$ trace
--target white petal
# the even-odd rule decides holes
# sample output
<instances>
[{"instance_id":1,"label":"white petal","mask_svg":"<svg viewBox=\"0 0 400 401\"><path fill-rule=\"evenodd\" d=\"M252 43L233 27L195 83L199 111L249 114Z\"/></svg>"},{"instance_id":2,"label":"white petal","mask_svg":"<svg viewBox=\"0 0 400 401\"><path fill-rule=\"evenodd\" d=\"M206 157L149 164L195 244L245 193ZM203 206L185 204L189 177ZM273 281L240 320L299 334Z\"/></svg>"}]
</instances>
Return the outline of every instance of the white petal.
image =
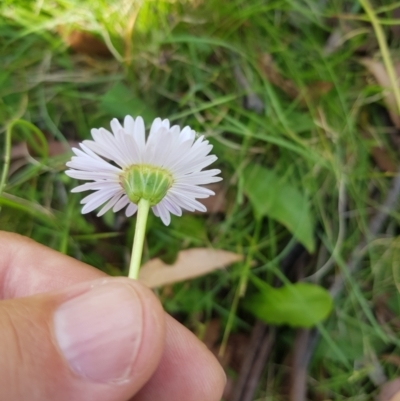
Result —
<instances>
[{"instance_id":1,"label":"white petal","mask_svg":"<svg viewBox=\"0 0 400 401\"><path fill-rule=\"evenodd\" d=\"M71 192L76 193L85 191L90 190L105 190L112 189L119 190L121 189L121 185L119 183L111 181L96 181L94 182L86 183L82 185L76 187L71 190Z\"/></svg>"},{"instance_id":2,"label":"white petal","mask_svg":"<svg viewBox=\"0 0 400 401\"><path fill-rule=\"evenodd\" d=\"M123 194L123 191L119 191L109 200L99 212L97 215L99 217L106 213L109 210L114 206Z\"/></svg>"},{"instance_id":3,"label":"white petal","mask_svg":"<svg viewBox=\"0 0 400 401\"><path fill-rule=\"evenodd\" d=\"M72 157L71 161L66 163L67 166L71 168L86 171L95 171L114 172L118 174L122 172L122 170L102 160L96 160L91 158L86 159L82 157Z\"/></svg>"},{"instance_id":4,"label":"white petal","mask_svg":"<svg viewBox=\"0 0 400 401\"><path fill-rule=\"evenodd\" d=\"M134 120L130 115L126 115L124 119L124 129L126 133L133 136L134 134Z\"/></svg>"},{"instance_id":5,"label":"white petal","mask_svg":"<svg viewBox=\"0 0 400 401\"><path fill-rule=\"evenodd\" d=\"M94 140L101 149L110 155L109 158L114 161L122 167L126 167L129 163L125 159L119 145L119 143L113 135L108 131L103 128L98 129L100 130L92 130L92 136ZM89 147L90 141L84 142L87 146L99 154L100 153L90 146Z\"/></svg>"},{"instance_id":6,"label":"white petal","mask_svg":"<svg viewBox=\"0 0 400 401\"><path fill-rule=\"evenodd\" d=\"M82 200L81 203L86 205L82 208L82 214L85 214L90 212L94 210L101 205L107 201L115 195L115 191L98 191L94 193L93 193Z\"/></svg>"},{"instance_id":7,"label":"white petal","mask_svg":"<svg viewBox=\"0 0 400 401\"><path fill-rule=\"evenodd\" d=\"M189 162L185 164L174 170L174 174L178 175L190 173L199 171L211 164L217 160L217 158L215 155L211 155L201 159L200 161L195 161Z\"/></svg>"},{"instance_id":8,"label":"white petal","mask_svg":"<svg viewBox=\"0 0 400 401\"><path fill-rule=\"evenodd\" d=\"M178 178L176 182L183 183L197 185L204 185L210 183L221 181L223 179L220 177L214 177L214 175L218 175L221 171L217 169L212 169L214 170L207 170L194 173L190 174Z\"/></svg>"},{"instance_id":9,"label":"white petal","mask_svg":"<svg viewBox=\"0 0 400 401\"><path fill-rule=\"evenodd\" d=\"M190 128L189 126L185 126L180 133L180 134L179 138L181 143L182 143L188 140L192 142L192 144L195 137L195 131Z\"/></svg>"},{"instance_id":10,"label":"white petal","mask_svg":"<svg viewBox=\"0 0 400 401\"><path fill-rule=\"evenodd\" d=\"M200 177L196 178L189 175L185 177L179 178L179 182L184 183L199 185L205 185L221 181L224 178L220 177L212 177L208 176Z\"/></svg>"},{"instance_id":11,"label":"white petal","mask_svg":"<svg viewBox=\"0 0 400 401\"><path fill-rule=\"evenodd\" d=\"M145 145L145 128L143 119L141 117L137 117L134 124L134 137L136 142L138 146L139 152L141 155L143 151L144 153Z\"/></svg>"},{"instance_id":12,"label":"white petal","mask_svg":"<svg viewBox=\"0 0 400 401\"><path fill-rule=\"evenodd\" d=\"M207 211L206 207L202 204L189 196L178 191L174 191L173 189L170 189L169 192L171 195L175 195L180 201L185 203L185 204L189 205L196 210L200 211L205 212Z\"/></svg>"},{"instance_id":13,"label":"white petal","mask_svg":"<svg viewBox=\"0 0 400 401\"><path fill-rule=\"evenodd\" d=\"M165 167L169 170L173 172L174 172L177 167L181 165L181 160L186 157L186 156L190 150L192 145L190 141L189 140L179 144L175 149L173 149L170 155L168 160L165 163Z\"/></svg>"},{"instance_id":14,"label":"white petal","mask_svg":"<svg viewBox=\"0 0 400 401\"><path fill-rule=\"evenodd\" d=\"M178 139L179 139L180 129L181 128L177 125L172 126L169 130L169 133L170 131L172 135Z\"/></svg>"},{"instance_id":15,"label":"white petal","mask_svg":"<svg viewBox=\"0 0 400 401\"><path fill-rule=\"evenodd\" d=\"M155 206L153 206L152 209L153 212L156 217L160 217L157 207L157 205Z\"/></svg>"},{"instance_id":16,"label":"white petal","mask_svg":"<svg viewBox=\"0 0 400 401\"><path fill-rule=\"evenodd\" d=\"M160 218L161 218L162 222L167 226L170 224L171 219L169 211L166 208L161 202L154 207L156 208Z\"/></svg>"},{"instance_id":17,"label":"white petal","mask_svg":"<svg viewBox=\"0 0 400 401\"><path fill-rule=\"evenodd\" d=\"M179 181L173 184L173 188L192 194L197 198L201 197L204 198L215 195L215 192L207 188L201 187L200 186L183 183L179 183Z\"/></svg>"},{"instance_id":18,"label":"white petal","mask_svg":"<svg viewBox=\"0 0 400 401\"><path fill-rule=\"evenodd\" d=\"M168 197L168 193L163 200L159 203L162 203L166 208L169 212L177 216L181 216L182 214L182 209L175 203L169 198Z\"/></svg>"},{"instance_id":19,"label":"white petal","mask_svg":"<svg viewBox=\"0 0 400 401\"><path fill-rule=\"evenodd\" d=\"M164 149L165 141L162 140L162 136L167 132L166 128L162 127L153 134L153 135L148 138L145 149L145 152L142 159L143 163L148 164L158 165L157 156L162 149Z\"/></svg>"},{"instance_id":20,"label":"white petal","mask_svg":"<svg viewBox=\"0 0 400 401\"><path fill-rule=\"evenodd\" d=\"M167 129L171 128L170 127L170 121L168 119L164 119L161 123L161 125Z\"/></svg>"},{"instance_id":21,"label":"white petal","mask_svg":"<svg viewBox=\"0 0 400 401\"><path fill-rule=\"evenodd\" d=\"M111 151L106 147L102 146L95 142L91 140L84 140L82 144L88 149L91 150L94 154L94 152L99 155L110 160L113 160L113 155Z\"/></svg>"},{"instance_id":22,"label":"white petal","mask_svg":"<svg viewBox=\"0 0 400 401\"><path fill-rule=\"evenodd\" d=\"M118 189L112 188L108 188L105 190L99 190L92 193L83 198L80 202L82 204L86 204L92 202L92 201L97 199L106 197L111 198L115 193L119 191Z\"/></svg>"},{"instance_id":23,"label":"white petal","mask_svg":"<svg viewBox=\"0 0 400 401\"><path fill-rule=\"evenodd\" d=\"M168 195L168 199L172 200L170 201L182 208L189 211L194 212L196 209L182 197L180 197L173 193L169 192Z\"/></svg>"},{"instance_id":24,"label":"white petal","mask_svg":"<svg viewBox=\"0 0 400 401\"><path fill-rule=\"evenodd\" d=\"M127 217L129 217L136 213L137 209L138 209L137 205L133 204L135 203L130 203L128 207L127 208L125 213Z\"/></svg>"},{"instance_id":25,"label":"white petal","mask_svg":"<svg viewBox=\"0 0 400 401\"><path fill-rule=\"evenodd\" d=\"M180 157L176 158L176 162L172 164L170 168L175 171L180 170L190 172L194 171L193 170L192 166L199 161L202 161L209 153L212 149L212 146L207 144L206 142L200 142L198 139L190 148L189 150L184 153L179 155Z\"/></svg>"},{"instance_id":26,"label":"white petal","mask_svg":"<svg viewBox=\"0 0 400 401\"><path fill-rule=\"evenodd\" d=\"M117 212L122 209L130 202L127 196L125 195L124 194L114 206L113 209L114 212Z\"/></svg>"},{"instance_id":27,"label":"white petal","mask_svg":"<svg viewBox=\"0 0 400 401\"><path fill-rule=\"evenodd\" d=\"M65 173L69 176L76 179L87 180L118 180L118 175L111 173L104 172L90 171L67 170L66 170Z\"/></svg>"},{"instance_id":28,"label":"white petal","mask_svg":"<svg viewBox=\"0 0 400 401\"><path fill-rule=\"evenodd\" d=\"M158 166L163 167L168 166L168 160L170 156L173 152L174 144L174 138L170 132L163 129L159 130L159 135L158 140L161 142L154 143L156 136L153 136L153 141L152 139L148 146L154 146L153 150L153 154L151 156L151 161ZM165 138L160 138L162 134ZM163 146L160 145L162 140Z\"/></svg>"},{"instance_id":29,"label":"white petal","mask_svg":"<svg viewBox=\"0 0 400 401\"><path fill-rule=\"evenodd\" d=\"M115 118L111 120L110 125L111 128L114 135L116 135L118 131L119 131L123 129L119 121Z\"/></svg>"},{"instance_id":30,"label":"white petal","mask_svg":"<svg viewBox=\"0 0 400 401\"><path fill-rule=\"evenodd\" d=\"M127 135L124 130L121 129L117 134L116 137L120 151L126 165L127 166L137 163L140 160L138 148L136 143L131 135Z\"/></svg>"},{"instance_id":31,"label":"white petal","mask_svg":"<svg viewBox=\"0 0 400 401\"><path fill-rule=\"evenodd\" d=\"M149 137L154 134L154 132L158 131L158 130L162 123L161 118L156 118L153 122L151 126L150 133L149 132Z\"/></svg>"},{"instance_id":32,"label":"white petal","mask_svg":"<svg viewBox=\"0 0 400 401\"><path fill-rule=\"evenodd\" d=\"M82 143L79 144L79 145L82 150L77 149L78 153L77 155L86 156L87 156L100 161L104 161L104 159L103 159L94 152L87 147ZM83 155L82 154L83 152Z\"/></svg>"}]
</instances>

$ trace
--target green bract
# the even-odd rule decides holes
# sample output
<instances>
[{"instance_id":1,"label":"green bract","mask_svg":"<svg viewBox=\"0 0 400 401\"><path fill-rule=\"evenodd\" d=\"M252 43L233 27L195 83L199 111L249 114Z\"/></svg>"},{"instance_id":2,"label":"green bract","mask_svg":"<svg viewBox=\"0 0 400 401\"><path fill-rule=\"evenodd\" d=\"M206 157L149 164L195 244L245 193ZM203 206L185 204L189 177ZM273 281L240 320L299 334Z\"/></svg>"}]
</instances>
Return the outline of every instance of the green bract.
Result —
<instances>
[{"instance_id":1,"label":"green bract","mask_svg":"<svg viewBox=\"0 0 400 401\"><path fill-rule=\"evenodd\" d=\"M167 170L153 166L142 164L144 165L133 165L125 170L121 177L121 183L130 201L137 205L142 198L149 201L151 206L158 204L162 200L173 183L173 177Z\"/></svg>"}]
</instances>

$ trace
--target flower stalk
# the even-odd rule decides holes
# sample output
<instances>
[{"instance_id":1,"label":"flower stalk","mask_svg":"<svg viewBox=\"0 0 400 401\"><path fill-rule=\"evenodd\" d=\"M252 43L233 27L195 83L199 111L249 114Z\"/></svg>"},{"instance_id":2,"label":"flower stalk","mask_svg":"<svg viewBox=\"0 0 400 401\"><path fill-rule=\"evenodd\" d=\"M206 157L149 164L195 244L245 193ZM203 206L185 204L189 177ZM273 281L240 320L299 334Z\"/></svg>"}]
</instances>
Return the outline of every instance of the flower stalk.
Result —
<instances>
[{"instance_id":1,"label":"flower stalk","mask_svg":"<svg viewBox=\"0 0 400 401\"><path fill-rule=\"evenodd\" d=\"M142 197L138 204L138 211L133 244L130 264L129 273L128 277L134 279L138 278L141 261L142 257L144 240L148 215L150 207L150 202Z\"/></svg>"}]
</instances>

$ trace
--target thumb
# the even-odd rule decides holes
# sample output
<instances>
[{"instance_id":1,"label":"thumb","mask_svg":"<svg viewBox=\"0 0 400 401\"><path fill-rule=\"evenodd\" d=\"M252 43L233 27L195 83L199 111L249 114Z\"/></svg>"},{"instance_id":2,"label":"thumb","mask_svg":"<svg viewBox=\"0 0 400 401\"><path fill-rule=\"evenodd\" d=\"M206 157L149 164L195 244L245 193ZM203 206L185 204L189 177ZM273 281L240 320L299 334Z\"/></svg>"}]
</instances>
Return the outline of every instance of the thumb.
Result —
<instances>
[{"instance_id":1,"label":"thumb","mask_svg":"<svg viewBox=\"0 0 400 401\"><path fill-rule=\"evenodd\" d=\"M134 395L149 379L157 366L163 349L164 333L164 314L158 301L151 291L133 280L122 278L104 278L98 280L82 283L55 293L42 294L20 299L0 301L0 400L62 401L67 400L125 401Z\"/></svg>"}]
</instances>

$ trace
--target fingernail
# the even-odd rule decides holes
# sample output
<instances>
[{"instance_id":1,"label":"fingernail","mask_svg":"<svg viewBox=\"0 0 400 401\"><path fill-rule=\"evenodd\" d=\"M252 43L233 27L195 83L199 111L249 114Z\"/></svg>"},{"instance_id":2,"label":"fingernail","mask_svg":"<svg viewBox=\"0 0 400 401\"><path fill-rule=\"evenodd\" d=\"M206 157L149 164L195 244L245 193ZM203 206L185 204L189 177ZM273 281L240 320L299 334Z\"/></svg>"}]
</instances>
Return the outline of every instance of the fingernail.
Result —
<instances>
[{"instance_id":1,"label":"fingernail","mask_svg":"<svg viewBox=\"0 0 400 401\"><path fill-rule=\"evenodd\" d=\"M55 336L60 349L74 372L96 382L116 382L123 381L129 376L132 364L137 354L140 345L142 329L142 308L140 299L133 287L127 283L106 282L95 286L87 291L63 303L56 311L54 317Z\"/></svg>"}]
</instances>

